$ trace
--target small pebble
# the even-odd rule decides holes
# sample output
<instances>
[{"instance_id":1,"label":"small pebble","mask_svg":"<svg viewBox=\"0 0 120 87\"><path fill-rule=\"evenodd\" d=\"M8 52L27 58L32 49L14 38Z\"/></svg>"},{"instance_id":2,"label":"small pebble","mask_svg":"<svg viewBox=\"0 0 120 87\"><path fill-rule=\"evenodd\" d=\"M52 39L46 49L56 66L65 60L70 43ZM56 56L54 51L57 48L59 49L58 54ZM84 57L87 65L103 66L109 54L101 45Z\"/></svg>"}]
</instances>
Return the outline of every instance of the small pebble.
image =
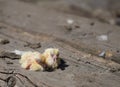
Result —
<instances>
[{"instance_id":1,"label":"small pebble","mask_svg":"<svg viewBox=\"0 0 120 87\"><path fill-rule=\"evenodd\" d=\"M108 40L108 36L106 35L99 35L101 36L97 36L97 39L100 41L107 41Z\"/></svg>"},{"instance_id":2,"label":"small pebble","mask_svg":"<svg viewBox=\"0 0 120 87\"><path fill-rule=\"evenodd\" d=\"M74 23L74 20L70 19L69 20L68 18L67 23L70 25Z\"/></svg>"},{"instance_id":3,"label":"small pebble","mask_svg":"<svg viewBox=\"0 0 120 87\"><path fill-rule=\"evenodd\" d=\"M32 15L28 14L27 17L30 18L31 16Z\"/></svg>"},{"instance_id":4,"label":"small pebble","mask_svg":"<svg viewBox=\"0 0 120 87\"><path fill-rule=\"evenodd\" d=\"M80 28L80 26L79 25L75 25L75 28Z\"/></svg>"},{"instance_id":5,"label":"small pebble","mask_svg":"<svg viewBox=\"0 0 120 87\"><path fill-rule=\"evenodd\" d=\"M81 59L79 58L77 58L77 61L81 61Z\"/></svg>"}]
</instances>

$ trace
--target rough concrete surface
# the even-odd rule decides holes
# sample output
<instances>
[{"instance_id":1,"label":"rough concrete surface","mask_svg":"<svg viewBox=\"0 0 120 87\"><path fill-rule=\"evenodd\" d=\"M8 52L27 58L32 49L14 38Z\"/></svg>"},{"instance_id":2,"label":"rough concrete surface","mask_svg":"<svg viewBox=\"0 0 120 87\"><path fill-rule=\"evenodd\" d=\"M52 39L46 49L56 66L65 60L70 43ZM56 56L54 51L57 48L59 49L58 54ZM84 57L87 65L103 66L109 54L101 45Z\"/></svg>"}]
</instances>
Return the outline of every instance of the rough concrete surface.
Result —
<instances>
[{"instance_id":1,"label":"rough concrete surface","mask_svg":"<svg viewBox=\"0 0 120 87\"><path fill-rule=\"evenodd\" d=\"M3 87L19 87L120 87L120 46L120 42L119 38L120 38L119 16L120 16L119 10L119 6L120 0L90 0L92 1L87 0L81 1L83 0L0 0L0 62L1 60L0 69L0 86ZM29 51L27 50L43 52L47 47L54 47L59 48L60 52L60 57L66 62L60 68L56 70L51 72L29 71L21 68L19 62L18 62L20 57L16 55L10 53L10 51L14 51L16 49L18 50ZM67 22L72 19L73 23L71 25ZM107 39L102 39L98 37L103 36L107 37Z\"/></svg>"}]
</instances>

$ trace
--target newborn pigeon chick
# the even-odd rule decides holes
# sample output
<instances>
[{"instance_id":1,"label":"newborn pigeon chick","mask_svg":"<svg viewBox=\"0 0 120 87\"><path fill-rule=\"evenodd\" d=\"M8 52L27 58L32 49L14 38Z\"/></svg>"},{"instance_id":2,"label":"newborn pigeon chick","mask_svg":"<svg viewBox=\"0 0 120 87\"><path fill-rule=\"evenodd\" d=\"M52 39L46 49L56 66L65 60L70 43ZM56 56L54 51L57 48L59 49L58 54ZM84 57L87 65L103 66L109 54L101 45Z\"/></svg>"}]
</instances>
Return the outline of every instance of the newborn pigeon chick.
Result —
<instances>
[{"instance_id":1,"label":"newborn pigeon chick","mask_svg":"<svg viewBox=\"0 0 120 87\"><path fill-rule=\"evenodd\" d=\"M40 71L44 70L43 66L40 64L41 60L41 58L40 60L41 54L38 52L27 52L23 53L19 62L21 63L21 67L26 69L35 71L38 70L42 70Z\"/></svg>"},{"instance_id":2,"label":"newborn pigeon chick","mask_svg":"<svg viewBox=\"0 0 120 87\"><path fill-rule=\"evenodd\" d=\"M46 49L42 55L41 60L42 61L46 64L46 68L55 69L59 66L60 62L59 54L59 50L55 48L49 48L47 49Z\"/></svg>"},{"instance_id":3,"label":"newborn pigeon chick","mask_svg":"<svg viewBox=\"0 0 120 87\"><path fill-rule=\"evenodd\" d=\"M28 70L32 70L35 71L39 70L43 71L44 70L50 69L54 70L55 69L59 66L60 62L59 54L59 50L55 48L49 48L45 50L43 54L41 54L38 52L30 52L32 51L23 53L19 62L20 62L22 68L24 68Z\"/></svg>"}]
</instances>

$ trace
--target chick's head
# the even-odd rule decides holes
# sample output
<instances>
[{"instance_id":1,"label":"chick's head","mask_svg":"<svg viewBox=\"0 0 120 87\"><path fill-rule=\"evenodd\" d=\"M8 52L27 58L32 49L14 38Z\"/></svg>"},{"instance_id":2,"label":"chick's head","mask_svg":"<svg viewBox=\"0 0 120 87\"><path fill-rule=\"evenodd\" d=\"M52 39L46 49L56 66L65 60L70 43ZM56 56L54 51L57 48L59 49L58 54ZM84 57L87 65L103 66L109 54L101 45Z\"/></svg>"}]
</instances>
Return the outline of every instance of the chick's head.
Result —
<instances>
[{"instance_id":1,"label":"chick's head","mask_svg":"<svg viewBox=\"0 0 120 87\"><path fill-rule=\"evenodd\" d=\"M57 62L59 58L59 50L55 48L48 48L48 50L47 48L43 54L45 58L45 61L48 67L56 68L58 66Z\"/></svg>"}]
</instances>

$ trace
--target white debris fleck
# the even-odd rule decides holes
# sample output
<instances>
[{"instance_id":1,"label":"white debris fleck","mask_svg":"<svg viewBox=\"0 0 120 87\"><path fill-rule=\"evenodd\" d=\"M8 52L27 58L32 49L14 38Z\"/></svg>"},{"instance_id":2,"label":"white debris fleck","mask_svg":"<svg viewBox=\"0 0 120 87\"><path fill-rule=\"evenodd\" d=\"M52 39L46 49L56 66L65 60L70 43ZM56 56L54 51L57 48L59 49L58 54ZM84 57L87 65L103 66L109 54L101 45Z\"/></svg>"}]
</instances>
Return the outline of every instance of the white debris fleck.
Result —
<instances>
[{"instance_id":1,"label":"white debris fleck","mask_svg":"<svg viewBox=\"0 0 120 87\"><path fill-rule=\"evenodd\" d=\"M25 53L26 52L28 51L22 51L14 49L16 50L12 51L12 53L14 53L18 55L21 55Z\"/></svg>"},{"instance_id":2,"label":"white debris fleck","mask_svg":"<svg viewBox=\"0 0 120 87\"><path fill-rule=\"evenodd\" d=\"M71 25L72 24L74 23L74 20L70 19L67 19L67 23Z\"/></svg>"},{"instance_id":3,"label":"white debris fleck","mask_svg":"<svg viewBox=\"0 0 120 87\"><path fill-rule=\"evenodd\" d=\"M108 36L106 35L99 35L101 36L97 36L97 39L100 41L107 41L108 40Z\"/></svg>"},{"instance_id":4,"label":"white debris fleck","mask_svg":"<svg viewBox=\"0 0 120 87\"><path fill-rule=\"evenodd\" d=\"M15 87L19 87L20 86L15 85Z\"/></svg>"},{"instance_id":5,"label":"white debris fleck","mask_svg":"<svg viewBox=\"0 0 120 87\"><path fill-rule=\"evenodd\" d=\"M104 56L106 52L104 51L102 51L99 55L100 57L104 57Z\"/></svg>"}]
</instances>

